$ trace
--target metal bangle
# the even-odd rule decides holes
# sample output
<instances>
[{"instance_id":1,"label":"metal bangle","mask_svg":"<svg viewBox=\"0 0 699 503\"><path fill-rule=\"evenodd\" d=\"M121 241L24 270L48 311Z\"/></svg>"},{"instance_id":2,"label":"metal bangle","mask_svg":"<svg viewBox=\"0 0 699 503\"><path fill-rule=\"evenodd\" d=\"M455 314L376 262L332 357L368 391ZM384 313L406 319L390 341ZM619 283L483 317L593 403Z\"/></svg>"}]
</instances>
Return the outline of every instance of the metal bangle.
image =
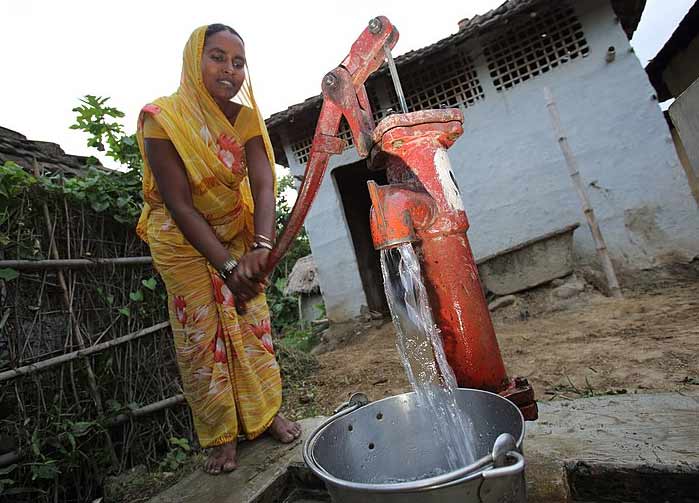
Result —
<instances>
[{"instance_id":1,"label":"metal bangle","mask_svg":"<svg viewBox=\"0 0 699 503\"><path fill-rule=\"evenodd\" d=\"M265 242L261 241L257 241L252 244L252 249L256 249L263 248L270 250L270 251L273 250L273 245L270 243Z\"/></svg>"},{"instance_id":2,"label":"metal bangle","mask_svg":"<svg viewBox=\"0 0 699 503\"><path fill-rule=\"evenodd\" d=\"M226 260L222 266L218 271L220 277L225 281L227 279L237 266L238 262L231 257Z\"/></svg>"},{"instance_id":3,"label":"metal bangle","mask_svg":"<svg viewBox=\"0 0 699 503\"><path fill-rule=\"evenodd\" d=\"M255 234L255 236L254 236L258 242L261 241L268 242L266 243L272 244L274 244L273 243L272 239L264 235L260 234Z\"/></svg>"}]
</instances>

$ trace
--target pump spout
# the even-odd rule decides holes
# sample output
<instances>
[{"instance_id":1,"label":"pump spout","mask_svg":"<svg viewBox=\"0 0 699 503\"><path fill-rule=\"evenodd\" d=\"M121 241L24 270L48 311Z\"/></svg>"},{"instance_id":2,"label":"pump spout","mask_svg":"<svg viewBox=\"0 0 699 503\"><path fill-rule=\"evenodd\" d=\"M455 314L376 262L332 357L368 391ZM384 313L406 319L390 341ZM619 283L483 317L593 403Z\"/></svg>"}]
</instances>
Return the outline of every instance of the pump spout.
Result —
<instances>
[{"instance_id":1,"label":"pump spout","mask_svg":"<svg viewBox=\"0 0 699 503\"><path fill-rule=\"evenodd\" d=\"M485 390L505 395L518 405L527 419L536 419L537 409L532 389L524 378L510 379L507 375L467 235L469 224L446 151L462 133L463 117L460 110L424 111L392 116L383 120L375 130L372 154L375 164L387 165L389 185L381 186L368 182L372 205L370 224L375 248L380 249L411 242L418 256L432 313L439 329L448 363L452 368L459 386Z\"/></svg>"}]
</instances>

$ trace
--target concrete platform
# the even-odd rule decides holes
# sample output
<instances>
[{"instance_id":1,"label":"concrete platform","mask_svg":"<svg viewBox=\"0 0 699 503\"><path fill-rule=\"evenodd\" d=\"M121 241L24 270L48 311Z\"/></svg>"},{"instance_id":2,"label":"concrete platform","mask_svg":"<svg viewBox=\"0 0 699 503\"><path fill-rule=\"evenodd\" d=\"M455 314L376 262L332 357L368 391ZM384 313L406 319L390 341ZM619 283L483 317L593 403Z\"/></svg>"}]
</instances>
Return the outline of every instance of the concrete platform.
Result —
<instances>
[{"instance_id":1,"label":"concrete platform","mask_svg":"<svg viewBox=\"0 0 699 503\"><path fill-rule=\"evenodd\" d=\"M300 421L303 431L301 438L290 444L281 444L267 435L251 442L242 442L239 448L239 468L230 473L213 476L199 470L191 474L175 485L149 501L151 503L245 503L251 502L262 503L271 503L275 501L273 488L280 487L277 494L281 494L286 484L290 465L303 465L302 450L303 441L324 420L321 416Z\"/></svg>"},{"instance_id":2,"label":"concrete platform","mask_svg":"<svg viewBox=\"0 0 699 503\"><path fill-rule=\"evenodd\" d=\"M699 501L699 391L691 394L670 393L653 395L622 395L584 399L567 402L540 402L540 420L527 425L525 448L528 500L532 503L556 503L608 501L671 502ZM301 440L289 445L281 445L268 437L241 445L239 458L241 467L231 474L213 476L197 471L154 499L150 503L270 503L275 501L314 502L328 500L319 493L315 496L287 497L289 481L302 482L305 487L318 488L318 482L303 468ZM324 418L312 418L302 421L305 436L310 433Z\"/></svg>"},{"instance_id":3,"label":"concrete platform","mask_svg":"<svg viewBox=\"0 0 699 503\"><path fill-rule=\"evenodd\" d=\"M670 502L699 501L699 394L666 393L651 395L620 395L540 404L540 419L534 423L528 423L525 446L529 500L533 502L603 501Z\"/></svg>"}]
</instances>

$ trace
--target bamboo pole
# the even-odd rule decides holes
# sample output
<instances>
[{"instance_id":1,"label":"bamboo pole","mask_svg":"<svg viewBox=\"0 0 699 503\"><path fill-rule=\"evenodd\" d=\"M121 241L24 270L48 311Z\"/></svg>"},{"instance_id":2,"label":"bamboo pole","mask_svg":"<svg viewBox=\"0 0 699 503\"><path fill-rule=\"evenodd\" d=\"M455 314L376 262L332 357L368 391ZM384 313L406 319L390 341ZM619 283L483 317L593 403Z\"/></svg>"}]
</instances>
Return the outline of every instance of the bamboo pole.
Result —
<instances>
[{"instance_id":1,"label":"bamboo pole","mask_svg":"<svg viewBox=\"0 0 699 503\"><path fill-rule=\"evenodd\" d=\"M140 418L187 402L183 394L179 394L144 406L133 410L126 414L120 414L106 421L106 425L110 427L117 426L134 418ZM21 459L16 451L12 451L7 453L0 455L0 468L16 463Z\"/></svg>"},{"instance_id":2,"label":"bamboo pole","mask_svg":"<svg viewBox=\"0 0 699 503\"><path fill-rule=\"evenodd\" d=\"M54 366L85 357L91 354L100 352L118 345L140 338L144 336L158 331L169 326L169 322L165 321L138 331L92 346L38 362L2 372L0 372L0 382L25 375L30 375L36 372L44 370Z\"/></svg>"},{"instance_id":3,"label":"bamboo pole","mask_svg":"<svg viewBox=\"0 0 699 503\"><path fill-rule=\"evenodd\" d=\"M152 263L152 257L148 256L141 256L137 257L100 258L88 259L76 259L20 260L0 260L0 268L11 268L19 270L69 269L75 269L89 267L120 266L126 266L147 265Z\"/></svg>"},{"instance_id":4,"label":"bamboo pole","mask_svg":"<svg viewBox=\"0 0 699 503\"><path fill-rule=\"evenodd\" d=\"M623 297L608 250L593 209L584 187L576 158L561 125L560 116L556 103L550 89L545 86L544 91L548 109L559 146L564 156L574 186L579 196L586 219L596 246L596 250L606 276L611 295L617 298Z\"/></svg>"},{"instance_id":5,"label":"bamboo pole","mask_svg":"<svg viewBox=\"0 0 699 503\"><path fill-rule=\"evenodd\" d=\"M109 420L108 421L109 426L115 426L130 420L132 418L136 418L148 415L162 410L167 409L179 404L185 403L185 399L184 395L180 394L144 406L133 410L128 413L120 414Z\"/></svg>"}]
</instances>

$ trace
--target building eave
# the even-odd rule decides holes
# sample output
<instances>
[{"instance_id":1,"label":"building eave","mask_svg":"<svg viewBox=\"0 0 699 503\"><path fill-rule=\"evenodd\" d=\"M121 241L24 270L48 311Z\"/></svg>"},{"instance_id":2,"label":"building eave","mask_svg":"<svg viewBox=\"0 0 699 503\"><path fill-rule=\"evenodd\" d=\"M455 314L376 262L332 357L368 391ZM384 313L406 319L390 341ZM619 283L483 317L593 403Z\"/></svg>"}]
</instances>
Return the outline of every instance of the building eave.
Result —
<instances>
[{"instance_id":1,"label":"building eave","mask_svg":"<svg viewBox=\"0 0 699 503\"><path fill-rule=\"evenodd\" d=\"M699 34L699 3L695 3L690 9L671 36L658 53L649 63L646 67L646 71L653 86L656 90L659 101L665 101L673 97L672 93L667 86L663 78L663 74L672 61L677 55L688 47L692 40L696 39Z\"/></svg>"}]
</instances>

